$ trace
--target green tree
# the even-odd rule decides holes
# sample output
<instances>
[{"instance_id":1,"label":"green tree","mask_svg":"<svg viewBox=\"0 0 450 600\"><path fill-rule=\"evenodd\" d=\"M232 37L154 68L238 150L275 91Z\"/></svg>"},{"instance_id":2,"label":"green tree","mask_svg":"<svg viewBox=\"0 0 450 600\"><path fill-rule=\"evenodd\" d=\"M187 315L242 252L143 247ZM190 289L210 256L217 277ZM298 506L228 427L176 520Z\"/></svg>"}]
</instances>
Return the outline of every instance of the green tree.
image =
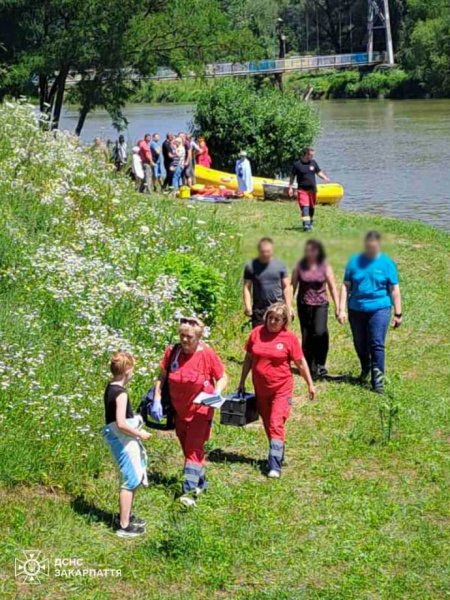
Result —
<instances>
[{"instance_id":1,"label":"green tree","mask_svg":"<svg viewBox=\"0 0 450 600\"><path fill-rule=\"evenodd\" d=\"M79 104L81 111L76 133L81 132L87 113L97 106L105 107L117 123L123 122L122 108L142 78L155 73L158 66L167 66L181 75L189 70L200 71L207 62L227 58L241 58L248 53L252 56L255 43L251 33L244 28L239 36L234 35L227 15L221 11L219 0L172 0L168 3L158 0L6 0L0 0L0 35L5 47L6 72L1 76L0 85L3 94L28 92L32 81L36 81L41 111L47 113L54 128L58 126L66 89L70 82L71 98Z\"/></svg>"},{"instance_id":2,"label":"green tree","mask_svg":"<svg viewBox=\"0 0 450 600\"><path fill-rule=\"evenodd\" d=\"M311 105L301 101L293 94L280 92L277 88L265 86L258 90L252 81L237 79L227 79L204 91L199 99L193 120L193 126L196 133L205 135L216 167L226 170L232 170L239 151L244 148L248 153L252 163L254 173L263 176L275 176L287 173L291 166L292 160L299 155L303 147L312 143L319 129L319 119Z\"/></svg>"},{"instance_id":3,"label":"green tree","mask_svg":"<svg viewBox=\"0 0 450 600\"><path fill-rule=\"evenodd\" d=\"M417 81L428 91L434 95L450 96L450 6L447 0L408 0L404 28L404 38L400 58L404 66Z\"/></svg>"}]
</instances>

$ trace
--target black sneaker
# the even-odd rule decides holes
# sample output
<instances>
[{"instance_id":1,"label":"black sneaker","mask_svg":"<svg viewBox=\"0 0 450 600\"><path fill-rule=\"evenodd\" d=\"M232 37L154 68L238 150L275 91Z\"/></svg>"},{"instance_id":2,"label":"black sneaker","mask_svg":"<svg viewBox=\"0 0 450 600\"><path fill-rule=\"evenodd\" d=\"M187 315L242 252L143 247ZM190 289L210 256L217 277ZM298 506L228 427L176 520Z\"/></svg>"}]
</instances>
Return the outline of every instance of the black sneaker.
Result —
<instances>
[{"instance_id":1,"label":"black sneaker","mask_svg":"<svg viewBox=\"0 0 450 600\"><path fill-rule=\"evenodd\" d=\"M129 522L142 528L145 528L146 524L145 520L132 513L130 515ZM116 514L114 521L116 528L118 528L120 524L120 515Z\"/></svg>"},{"instance_id":2,"label":"black sneaker","mask_svg":"<svg viewBox=\"0 0 450 600\"><path fill-rule=\"evenodd\" d=\"M374 393L381 395L384 395L385 393L384 386L375 386L372 388Z\"/></svg>"},{"instance_id":3,"label":"black sneaker","mask_svg":"<svg viewBox=\"0 0 450 600\"><path fill-rule=\"evenodd\" d=\"M363 385L368 384L370 375L370 370L362 370L358 378L360 384Z\"/></svg>"},{"instance_id":4,"label":"black sneaker","mask_svg":"<svg viewBox=\"0 0 450 600\"><path fill-rule=\"evenodd\" d=\"M130 516L130 522L140 527L144 527L146 526L146 522L145 519L141 518L136 515L134 515L133 512Z\"/></svg>"},{"instance_id":5,"label":"black sneaker","mask_svg":"<svg viewBox=\"0 0 450 600\"><path fill-rule=\"evenodd\" d=\"M317 368L317 378L320 379L325 377L328 375L328 371L327 370L324 366L320 365L318 365Z\"/></svg>"},{"instance_id":6,"label":"black sneaker","mask_svg":"<svg viewBox=\"0 0 450 600\"><path fill-rule=\"evenodd\" d=\"M119 525L118 529L116 531L116 536L123 538L134 538L139 536L145 534L145 529L131 522L130 522L128 526L124 528Z\"/></svg>"}]
</instances>

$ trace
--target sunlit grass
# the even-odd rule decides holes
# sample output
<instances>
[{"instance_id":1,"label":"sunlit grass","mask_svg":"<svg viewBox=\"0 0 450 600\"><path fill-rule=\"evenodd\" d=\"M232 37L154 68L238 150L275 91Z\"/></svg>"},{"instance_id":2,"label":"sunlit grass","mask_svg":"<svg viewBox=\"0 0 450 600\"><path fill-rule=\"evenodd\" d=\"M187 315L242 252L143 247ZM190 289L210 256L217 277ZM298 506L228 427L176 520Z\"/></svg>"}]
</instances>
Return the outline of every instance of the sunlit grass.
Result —
<instances>
[{"instance_id":1,"label":"sunlit grass","mask_svg":"<svg viewBox=\"0 0 450 600\"><path fill-rule=\"evenodd\" d=\"M109 242L93 242L86 255L122 265L121 252L133 267L143 224L151 228L160 253L149 243L146 249L155 276L166 250L188 244L201 260L225 273L227 290L224 309L212 331L212 342L226 362L232 386L237 384L245 336L238 289L243 262L252 255L259 236L274 236L277 255L292 269L305 241L295 204L243 202L231 206L187 208L180 203L135 196L124 183L118 196L110 175L100 185L92 168L90 193L78 192L77 207L61 219L57 209L40 203L41 184L55 176L46 169L36 190L12 186L12 170L0 159L2 201L0 311L4 363L19 353L17 375L7 372L12 384L2 391L0 457L1 597L181 599L234 598L249 600L336 599L436 599L448 595L448 387L449 302L448 297L448 235L425 226L347 213L339 209L319 208L315 235L323 239L339 280L349 254L359 248L362 231L376 226L384 233L386 250L398 263L404 300L405 325L389 333L387 370L399 409L399 421L388 444L380 427L378 397L350 383L319 383L317 402L307 402L304 385L297 381L293 412L288 425L287 463L281 481L268 481L260 471L268 447L260 424L240 430L215 424L208 446L210 489L193 512L186 512L172 499L180 484L181 453L173 434L153 433L149 446L150 488L137 495L136 512L148 518L147 537L131 543L116 539L109 526L117 507L117 480L109 454L100 437L106 353L102 352L103 337L87 349L74 347L86 334L79 304L48 294L48 282L64 292L64 281L45 274L45 268L30 267L25 279L21 269L41 246L80 244L80 223L86 223L87 203L99 222L96 232L110 226L119 243L114 257ZM14 578L14 559L30 548L40 549L47 558L78 557L89 567L122 569L121 579L45 578L40 585L27 585ZM147 336L137 321L143 314L133 303L131 315L124 301L107 305L107 323L133 346L145 370L131 387L135 405L153 375L145 361L147 351L155 357L174 327L165 311L161 333ZM357 375L358 369L348 327L341 328L331 319L330 373ZM80 294L92 299L88 276L83 274ZM38 174L20 172L20 181L37 181ZM7 157L7 141L0 134L1 157ZM95 269L91 272L104 285L104 276ZM208 236L220 245L207 247ZM34 364L43 349L46 355Z\"/></svg>"}]
</instances>

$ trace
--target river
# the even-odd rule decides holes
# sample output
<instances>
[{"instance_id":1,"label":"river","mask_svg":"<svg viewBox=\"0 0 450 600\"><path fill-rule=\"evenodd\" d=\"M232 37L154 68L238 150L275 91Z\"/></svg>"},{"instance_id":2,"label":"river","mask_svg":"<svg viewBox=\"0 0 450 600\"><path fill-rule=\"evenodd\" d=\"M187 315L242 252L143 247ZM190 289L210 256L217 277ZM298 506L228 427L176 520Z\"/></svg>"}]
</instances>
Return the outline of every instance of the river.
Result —
<instances>
[{"instance_id":1,"label":"river","mask_svg":"<svg viewBox=\"0 0 450 600\"><path fill-rule=\"evenodd\" d=\"M341 183L345 189L345 196L340 206L345 209L362 211L405 219L416 219L450 231L450 100L406 100L401 101L377 100L347 100L343 101L322 101L314 104L320 115L322 131L316 145L316 158L321 167L333 180ZM126 136L130 144L147 132L159 131L163 134L170 130L175 132L187 129L192 113L192 105L129 105L125 111L129 124ZM97 111L88 116L82 135L83 141L90 141L97 135L112 139L118 137L110 123L110 119L105 112ZM76 111L66 110L60 128L74 129L77 116Z\"/></svg>"}]
</instances>

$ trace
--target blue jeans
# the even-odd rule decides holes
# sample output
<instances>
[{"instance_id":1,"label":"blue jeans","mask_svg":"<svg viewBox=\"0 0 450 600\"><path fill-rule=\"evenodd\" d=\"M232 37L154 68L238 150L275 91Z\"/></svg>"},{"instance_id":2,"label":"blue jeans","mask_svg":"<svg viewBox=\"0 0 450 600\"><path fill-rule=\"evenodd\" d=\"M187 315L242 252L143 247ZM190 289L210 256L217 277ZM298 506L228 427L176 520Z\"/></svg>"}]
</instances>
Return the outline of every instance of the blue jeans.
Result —
<instances>
[{"instance_id":1,"label":"blue jeans","mask_svg":"<svg viewBox=\"0 0 450 600\"><path fill-rule=\"evenodd\" d=\"M181 164L179 164L176 168L173 177L172 185L175 190L178 190L182 182L182 173L183 169Z\"/></svg>"},{"instance_id":2,"label":"blue jeans","mask_svg":"<svg viewBox=\"0 0 450 600\"><path fill-rule=\"evenodd\" d=\"M349 310L349 320L353 336L354 346L361 364L362 374L371 372L371 382L373 388L382 388L384 383L385 363L385 340L390 320L391 312L390 307L369 312Z\"/></svg>"}]
</instances>

